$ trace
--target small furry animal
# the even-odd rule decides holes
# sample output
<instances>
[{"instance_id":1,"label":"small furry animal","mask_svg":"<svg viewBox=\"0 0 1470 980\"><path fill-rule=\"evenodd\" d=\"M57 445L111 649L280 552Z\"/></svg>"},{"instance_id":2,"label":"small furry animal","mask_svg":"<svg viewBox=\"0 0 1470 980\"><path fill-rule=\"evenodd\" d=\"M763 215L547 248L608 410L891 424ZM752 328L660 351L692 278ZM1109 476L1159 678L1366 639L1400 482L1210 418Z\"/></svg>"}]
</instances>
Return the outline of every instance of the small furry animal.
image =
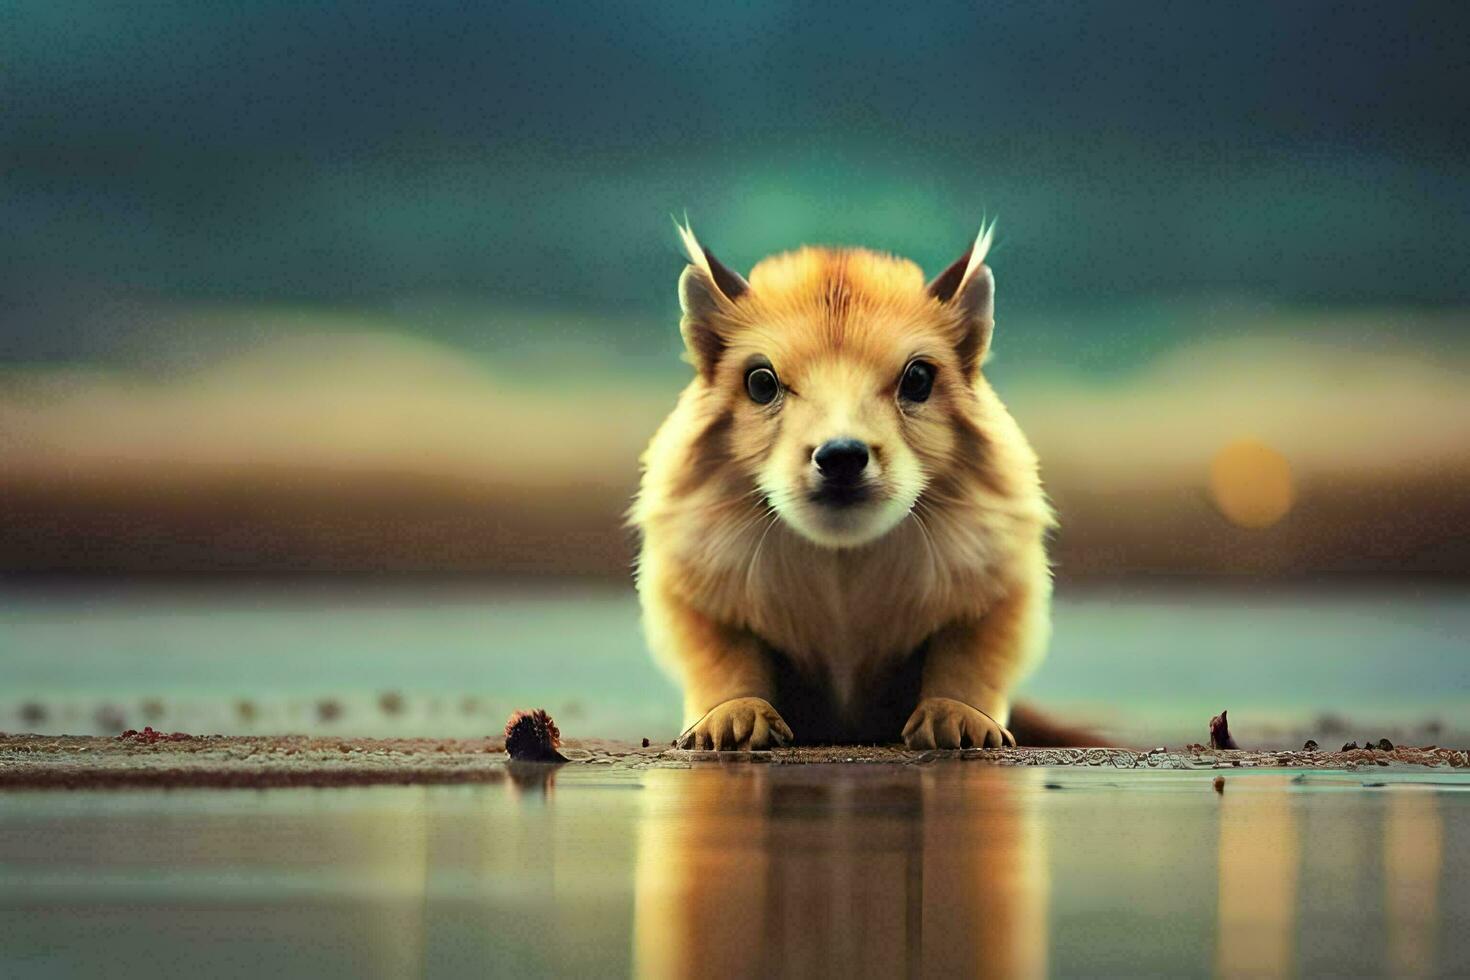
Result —
<instances>
[{"instance_id":1,"label":"small furry animal","mask_svg":"<svg viewBox=\"0 0 1470 980\"><path fill-rule=\"evenodd\" d=\"M1013 687L1042 657L1049 637L1051 580L1044 539L1054 522L1031 447L981 372L992 339L994 278L985 261L994 226L983 229L968 252L926 284L917 264L865 249L805 247L765 259L745 278L718 262L685 225L679 231L690 262L679 279L682 336L696 374L642 456L643 478L629 518L642 534L637 576L645 630L652 652L683 684L685 728L678 745L718 750L829 742L904 743L913 749L1014 745L1008 725Z\"/></svg>"}]
</instances>

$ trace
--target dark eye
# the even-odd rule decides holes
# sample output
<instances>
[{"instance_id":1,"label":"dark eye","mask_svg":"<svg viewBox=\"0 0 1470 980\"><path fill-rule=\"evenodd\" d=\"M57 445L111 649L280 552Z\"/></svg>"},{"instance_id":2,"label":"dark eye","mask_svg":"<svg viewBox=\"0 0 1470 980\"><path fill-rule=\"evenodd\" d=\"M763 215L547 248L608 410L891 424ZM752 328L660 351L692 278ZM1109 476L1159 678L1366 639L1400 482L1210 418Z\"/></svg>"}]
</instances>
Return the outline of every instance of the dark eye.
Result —
<instances>
[{"instance_id":1,"label":"dark eye","mask_svg":"<svg viewBox=\"0 0 1470 980\"><path fill-rule=\"evenodd\" d=\"M931 396L935 373L935 368L925 361L915 360L906 367L899 386L899 394L902 399L913 402L924 402Z\"/></svg>"},{"instance_id":2,"label":"dark eye","mask_svg":"<svg viewBox=\"0 0 1470 980\"><path fill-rule=\"evenodd\" d=\"M780 390L780 384L773 370L768 367L756 367L747 372L745 379L747 391L751 399L758 404L768 404L776 398Z\"/></svg>"}]
</instances>

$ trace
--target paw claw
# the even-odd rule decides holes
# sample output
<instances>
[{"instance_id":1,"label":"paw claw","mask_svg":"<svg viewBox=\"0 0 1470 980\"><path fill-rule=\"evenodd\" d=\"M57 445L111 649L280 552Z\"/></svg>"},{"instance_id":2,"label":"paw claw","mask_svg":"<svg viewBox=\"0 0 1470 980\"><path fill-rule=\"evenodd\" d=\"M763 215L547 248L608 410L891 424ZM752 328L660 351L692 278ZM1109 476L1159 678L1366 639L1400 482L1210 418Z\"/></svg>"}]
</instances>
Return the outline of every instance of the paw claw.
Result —
<instances>
[{"instance_id":1,"label":"paw claw","mask_svg":"<svg viewBox=\"0 0 1470 980\"><path fill-rule=\"evenodd\" d=\"M714 707L680 737L678 747L684 749L713 749L718 751L761 750L787 745L792 739L791 730L773 707L764 699L752 697L731 699Z\"/></svg>"},{"instance_id":2,"label":"paw claw","mask_svg":"<svg viewBox=\"0 0 1470 980\"><path fill-rule=\"evenodd\" d=\"M1012 734L988 715L969 705L951 698L923 698L903 729L902 737L906 747L915 750L1015 746L1015 740Z\"/></svg>"}]
</instances>

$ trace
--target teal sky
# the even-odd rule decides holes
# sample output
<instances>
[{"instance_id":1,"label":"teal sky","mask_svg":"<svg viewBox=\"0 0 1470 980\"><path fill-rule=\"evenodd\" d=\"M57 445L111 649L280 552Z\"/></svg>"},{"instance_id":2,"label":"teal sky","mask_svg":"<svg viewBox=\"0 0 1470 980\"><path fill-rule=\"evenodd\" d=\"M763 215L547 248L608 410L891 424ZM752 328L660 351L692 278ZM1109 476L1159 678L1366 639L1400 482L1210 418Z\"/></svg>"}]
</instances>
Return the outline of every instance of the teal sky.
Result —
<instances>
[{"instance_id":1,"label":"teal sky","mask_svg":"<svg viewBox=\"0 0 1470 980\"><path fill-rule=\"evenodd\" d=\"M1336 309L1394 306L1433 310L1463 306L1470 241L1470 8L1462 4L1088 4L1082 3L796 4L297 3L108 5L36 0L0 13L4 98L0 103L0 362L83 360L115 354L155 306L286 305L390 315L402 328L479 348L521 344L512 324L466 339L454 310L551 310L597 319L635 348L671 323L679 258L669 216L687 211L703 239L730 264L745 268L764 254L808 242L864 244L905 254L934 271L960 253L984 216L1001 221L995 257L1003 313L1038 316L1058 310L1046 339L1094 346L1098 329L1114 331L1121 360L1157 347L1163 334L1212 329L1209 321L1138 314L1178 303Z\"/></svg>"}]
</instances>

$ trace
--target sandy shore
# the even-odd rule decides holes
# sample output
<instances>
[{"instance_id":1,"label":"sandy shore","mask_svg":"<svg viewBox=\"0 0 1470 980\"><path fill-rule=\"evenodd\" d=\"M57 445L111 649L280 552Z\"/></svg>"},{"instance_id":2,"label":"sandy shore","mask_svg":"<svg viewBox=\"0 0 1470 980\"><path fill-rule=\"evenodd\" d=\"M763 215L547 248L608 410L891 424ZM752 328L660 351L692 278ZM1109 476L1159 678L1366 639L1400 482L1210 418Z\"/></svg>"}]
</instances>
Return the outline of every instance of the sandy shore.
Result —
<instances>
[{"instance_id":1,"label":"sandy shore","mask_svg":"<svg viewBox=\"0 0 1470 980\"><path fill-rule=\"evenodd\" d=\"M223 788L318 787L357 785L494 783L532 778L547 766L508 762L501 739L369 739L365 738L193 736L166 737L150 742L134 738L15 735L0 737L0 788L213 787ZM964 750L947 752L913 752L886 746L832 746L721 754L600 740L572 740L562 747L571 765L625 769L686 767L701 762L787 764L927 764L949 760L1008 766L1107 767L1118 769L1207 769L1268 768L1350 770L1372 767L1470 768L1470 751L1436 748L1396 748L1392 751L1298 752L1216 751L1201 749L1139 751L1121 748Z\"/></svg>"}]
</instances>

